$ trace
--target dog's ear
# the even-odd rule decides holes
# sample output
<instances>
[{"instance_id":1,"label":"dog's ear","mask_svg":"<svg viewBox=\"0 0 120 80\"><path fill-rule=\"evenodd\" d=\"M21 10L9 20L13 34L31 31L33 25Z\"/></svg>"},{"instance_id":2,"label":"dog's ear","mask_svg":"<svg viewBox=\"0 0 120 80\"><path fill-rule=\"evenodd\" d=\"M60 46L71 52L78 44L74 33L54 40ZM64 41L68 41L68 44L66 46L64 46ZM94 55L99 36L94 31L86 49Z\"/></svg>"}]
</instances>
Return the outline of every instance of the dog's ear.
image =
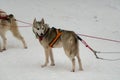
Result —
<instances>
[{"instance_id":1,"label":"dog's ear","mask_svg":"<svg viewBox=\"0 0 120 80\"><path fill-rule=\"evenodd\" d=\"M8 16L9 18L13 18L15 16L13 14L9 14Z\"/></svg>"},{"instance_id":2,"label":"dog's ear","mask_svg":"<svg viewBox=\"0 0 120 80\"><path fill-rule=\"evenodd\" d=\"M33 26L36 22L36 17L33 22Z\"/></svg>"},{"instance_id":3,"label":"dog's ear","mask_svg":"<svg viewBox=\"0 0 120 80\"><path fill-rule=\"evenodd\" d=\"M44 23L44 19L42 17L41 22L43 25Z\"/></svg>"}]
</instances>

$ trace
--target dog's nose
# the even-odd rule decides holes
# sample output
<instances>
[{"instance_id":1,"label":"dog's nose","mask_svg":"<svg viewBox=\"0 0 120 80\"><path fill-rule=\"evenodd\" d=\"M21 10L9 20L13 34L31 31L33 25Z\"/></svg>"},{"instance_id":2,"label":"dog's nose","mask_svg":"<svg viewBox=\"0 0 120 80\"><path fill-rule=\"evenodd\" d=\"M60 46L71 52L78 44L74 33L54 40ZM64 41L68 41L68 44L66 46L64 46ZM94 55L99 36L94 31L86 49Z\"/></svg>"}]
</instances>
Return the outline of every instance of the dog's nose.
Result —
<instances>
[{"instance_id":1,"label":"dog's nose","mask_svg":"<svg viewBox=\"0 0 120 80\"><path fill-rule=\"evenodd\" d=\"M41 36L43 36L43 33L41 33Z\"/></svg>"}]
</instances>

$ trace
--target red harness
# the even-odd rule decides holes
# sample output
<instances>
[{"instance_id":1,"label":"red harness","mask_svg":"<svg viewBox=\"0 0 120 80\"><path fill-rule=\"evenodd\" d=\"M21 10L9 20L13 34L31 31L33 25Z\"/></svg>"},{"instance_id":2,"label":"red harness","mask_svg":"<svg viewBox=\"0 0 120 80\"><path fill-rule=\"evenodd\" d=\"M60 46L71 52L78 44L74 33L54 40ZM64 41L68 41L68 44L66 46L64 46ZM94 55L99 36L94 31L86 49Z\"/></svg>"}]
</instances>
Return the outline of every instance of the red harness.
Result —
<instances>
[{"instance_id":1,"label":"red harness","mask_svg":"<svg viewBox=\"0 0 120 80\"><path fill-rule=\"evenodd\" d=\"M7 20L8 18L7 14L6 16L0 16L0 19Z\"/></svg>"},{"instance_id":2,"label":"red harness","mask_svg":"<svg viewBox=\"0 0 120 80\"><path fill-rule=\"evenodd\" d=\"M8 15L2 16L0 14L0 19L7 20L8 19ZM4 11L0 10L0 13L5 13L6 14Z\"/></svg>"}]
</instances>

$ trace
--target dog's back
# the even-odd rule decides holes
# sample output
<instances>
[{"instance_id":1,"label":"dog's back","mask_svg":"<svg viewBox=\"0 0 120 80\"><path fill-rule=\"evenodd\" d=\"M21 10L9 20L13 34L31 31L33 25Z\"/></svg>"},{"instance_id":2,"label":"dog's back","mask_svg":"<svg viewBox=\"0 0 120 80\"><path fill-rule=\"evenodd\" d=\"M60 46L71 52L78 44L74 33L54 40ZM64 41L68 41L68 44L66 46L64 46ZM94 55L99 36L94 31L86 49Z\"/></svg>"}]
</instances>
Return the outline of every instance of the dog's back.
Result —
<instances>
[{"instance_id":1,"label":"dog's back","mask_svg":"<svg viewBox=\"0 0 120 80\"><path fill-rule=\"evenodd\" d=\"M5 11L4 13L4 11L0 9L0 18L5 17L7 15Z\"/></svg>"}]
</instances>

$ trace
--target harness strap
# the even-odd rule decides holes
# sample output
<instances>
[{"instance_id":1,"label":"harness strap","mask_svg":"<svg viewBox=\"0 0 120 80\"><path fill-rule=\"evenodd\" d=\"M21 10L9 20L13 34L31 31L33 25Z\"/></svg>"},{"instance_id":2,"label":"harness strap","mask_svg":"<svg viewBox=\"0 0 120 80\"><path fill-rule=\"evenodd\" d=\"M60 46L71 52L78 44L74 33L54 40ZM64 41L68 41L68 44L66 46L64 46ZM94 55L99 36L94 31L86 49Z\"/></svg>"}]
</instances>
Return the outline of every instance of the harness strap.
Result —
<instances>
[{"instance_id":1,"label":"harness strap","mask_svg":"<svg viewBox=\"0 0 120 80\"><path fill-rule=\"evenodd\" d=\"M7 14L6 16L0 16L0 19L7 20L8 18Z\"/></svg>"},{"instance_id":2,"label":"harness strap","mask_svg":"<svg viewBox=\"0 0 120 80\"><path fill-rule=\"evenodd\" d=\"M57 35L56 36L49 45L51 48L52 48L55 43L59 38L61 35L63 33L58 30L60 29L56 29Z\"/></svg>"}]
</instances>

